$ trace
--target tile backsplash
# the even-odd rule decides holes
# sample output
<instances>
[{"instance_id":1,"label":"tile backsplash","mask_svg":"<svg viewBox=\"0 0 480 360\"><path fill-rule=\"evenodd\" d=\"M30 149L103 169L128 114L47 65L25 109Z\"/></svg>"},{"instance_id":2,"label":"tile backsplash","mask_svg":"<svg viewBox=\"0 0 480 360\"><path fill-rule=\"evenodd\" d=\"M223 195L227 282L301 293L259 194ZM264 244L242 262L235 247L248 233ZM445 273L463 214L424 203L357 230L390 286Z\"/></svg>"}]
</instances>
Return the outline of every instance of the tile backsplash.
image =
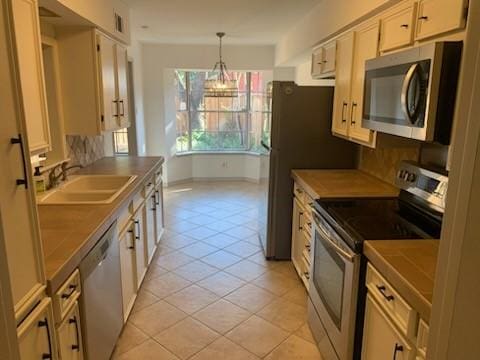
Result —
<instances>
[{"instance_id":1,"label":"tile backsplash","mask_svg":"<svg viewBox=\"0 0 480 360\"><path fill-rule=\"evenodd\" d=\"M104 136L88 136L66 135L66 139L68 150L68 155L71 160L70 161L71 164L79 164L83 166L86 166L104 157L105 156L104 143Z\"/></svg>"},{"instance_id":2,"label":"tile backsplash","mask_svg":"<svg viewBox=\"0 0 480 360\"><path fill-rule=\"evenodd\" d=\"M411 147L390 147L373 149L365 147L362 147L360 155L359 169L360 169L382 180L391 184L395 184L395 178L399 163L403 160L419 161L420 147L418 146L413 146Z\"/></svg>"}]
</instances>

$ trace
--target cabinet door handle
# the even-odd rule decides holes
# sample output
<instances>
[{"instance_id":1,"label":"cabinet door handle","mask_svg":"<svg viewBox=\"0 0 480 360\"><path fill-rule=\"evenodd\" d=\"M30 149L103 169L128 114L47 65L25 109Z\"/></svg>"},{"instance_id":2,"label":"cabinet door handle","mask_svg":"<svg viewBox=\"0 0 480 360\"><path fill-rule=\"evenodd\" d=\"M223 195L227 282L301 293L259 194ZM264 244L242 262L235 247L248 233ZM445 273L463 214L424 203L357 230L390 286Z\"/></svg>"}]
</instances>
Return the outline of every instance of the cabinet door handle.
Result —
<instances>
[{"instance_id":1,"label":"cabinet door handle","mask_svg":"<svg viewBox=\"0 0 480 360\"><path fill-rule=\"evenodd\" d=\"M119 101L117 100L112 100L112 103L116 104L115 105L115 107L114 107L116 111L116 113L113 113L112 116L115 117L119 117Z\"/></svg>"},{"instance_id":2,"label":"cabinet door handle","mask_svg":"<svg viewBox=\"0 0 480 360\"><path fill-rule=\"evenodd\" d=\"M139 220L135 220L134 222L136 226L137 231L135 235L135 237L138 241L140 238L140 233L141 235L140 228L140 224Z\"/></svg>"},{"instance_id":3,"label":"cabinet door handle","mask_svg":"<svg viewBox=\"0 0 480 360\"><path fill-rule=\"evenodd\" d=\"M71 349L74 351L80 352L80 343L79 332L78 321L76 316L72 317L74 318L69 319L69 324L73 324L75 325L76 337L76 344L72 344Z\"/></svg>"},{"instance_id":4,"label":"cabinet door handle","mask_svg":"<svg viewBox=\"0 0 480 360\"><path fill-rule=\"evenodd\" d=\"M123 117L125 116L125 111L124 100L119 100L119 104L121 105L122 110L120 114L120 116L124 116Z\"/></svg>"},{"instance_id":5,"label":"cabinet door handle","mask_svg":"<svg viewBox=\"0 0 480 360\"><path fill-rule=\"evenodd\" d=\"M304 274L305 278L309 280L310 279L310 275L309 272L304 272Z\"/></svg>"},{"instance_id":6,"label":"cabinet door handle","mask_svg":"<svg viewBox=\"0 0 480 360\"><path fill-rule=\"evenodd\" d=\"M347 121L345 115L345 108L348 108L348 103L344 101L342 105L342 116L341 114L342 123L345 123Z\"/></svg>"},{"instance_id":7,"label":"cabinet door handle","mask_svg":"<svg viewBox=\"0 0 480 360\"><path fill-rule=\"evenodd\" d=\"M428 16L422 16L417 19L421 20L428 20Z\"/></svg>"},{"instance_id":8,"label":"cabinet door handle","mask_svg":"<svg viewBox=\"0 0 480 360\"><path fill-rule=\"evenodd\" d=\"M354 118L354 114L357 106L357 104L358 103L354 102L353 101L352 106L350 121L351 125L357 124L356 123L356 122Z\"/></svg>"},{"instance_id":9,"label":"cabinet door handle","mask_svg":"<svg viewBox=\"0 0 480 360\"><path fill-rule=\"evenodd\" d=\"M45 327L47 332L48 344L48 353L43 353L42 356L42 360L49 360L53 359L52 347L50 330L48 320L47 318L43 318L45 319L38 322L38 327Z\"/></svg>"},{"instance_id":10,"label":"cabinet door handle","mask_svg":"<svg viewBox=\"0 0 480 360\"><path fill-rule=\"evenodd\" d=\"M408 29L409 27L409 25L407 24L403 24L399 26L402 28Z\"/></svg>"},{"instance_id":11,"label":"cabinet door handle","mask_svg":"<svg viewBox=\"0 0 480 360\"><path fill-rule=\"evenodd\" d=\"M381 285L376 285L376 286L379 291L387 301L392 301L394 300L394 296L392 295L388 295L385 293L386 289L385 286Z\"/></svg>"},{"instance_id":12,"label":"cabinet door handle","mask_svg":"<svg viewBox=\"0 0 480 360\"><path fill-rule=\"evenodd\" d=\"M154 200L156 201L156 205L160 205L160 195L159 190L156 190L155 193L156 197L155 195L156 199Z\"/></svg>"},{"instance_id":13,"label":"cabinet door handle","mask_svg":"<svg viewBox=\"0 0 480 360\"><path fill-rule=\"evenodd\" d=\"M11 138L10 141L11 145L16 144L20 145L21 154L23 167L23 172L24 176L23 179L16 179L16 186L23 185L25 189L28 189L27 172L27 168L25 160L25 151L22 139L22 135L20 134L19 133L18 138Z\"/></svg>"},{"instance_id":14,"label":"cabinet door handle","mask_svg":"<svg viewBox=\"0 0 480 360\"><path fill-rule=\"evenodd\" d=\"M156 211L157 210L156 207L157 204L156 199L155 192L151 197L153 208L151 208L152 211Z\"/></svg>"},{"instance_id":15,"label":"cabinet door handle","mask_svg":"<svg viewBox=\"0 0 480 360\"><path fill-rule=\"evenodd\" d=\"M404 349L403 346L397 343L395 343L395 345L393 355L393 360L396 360L397 354L399 352L403 352Z\"/></svg>"},{"instance_id":16,"label":"cabinet door handle","mask_svg":"<svg viewBox=\"0 0 480 360\"><path fill-rule=\"evenodd\" d=\"M73 294L76 290L77 289L77 285L70 285L69 288L70 289L72 290L68 293L65 293L61 295L61 298L64 299L69 299Z\"/></svg>"}]
</instances>

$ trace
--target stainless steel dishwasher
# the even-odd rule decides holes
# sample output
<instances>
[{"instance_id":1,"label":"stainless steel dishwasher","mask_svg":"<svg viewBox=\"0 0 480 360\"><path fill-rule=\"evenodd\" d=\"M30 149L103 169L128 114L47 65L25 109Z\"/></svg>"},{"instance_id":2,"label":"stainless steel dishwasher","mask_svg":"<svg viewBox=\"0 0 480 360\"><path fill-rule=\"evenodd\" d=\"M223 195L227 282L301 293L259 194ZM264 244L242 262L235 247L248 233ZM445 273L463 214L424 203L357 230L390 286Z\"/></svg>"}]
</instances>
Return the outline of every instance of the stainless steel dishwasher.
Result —
<instances>
[{"instance_id":1,"label":"stainless steel dishwasher","mask_svg":"<svg viewBox=\"0 0 480 360\"><path fill-rule=\"evenodd\" d=\"M105 233L82 261L79 268L81 276L82 286L81 309L83 339L87 360L106 360L110 358L123 325L123 314L120 269L119 246L117 239L116 221Z\"/></svg>"}]
</instances>

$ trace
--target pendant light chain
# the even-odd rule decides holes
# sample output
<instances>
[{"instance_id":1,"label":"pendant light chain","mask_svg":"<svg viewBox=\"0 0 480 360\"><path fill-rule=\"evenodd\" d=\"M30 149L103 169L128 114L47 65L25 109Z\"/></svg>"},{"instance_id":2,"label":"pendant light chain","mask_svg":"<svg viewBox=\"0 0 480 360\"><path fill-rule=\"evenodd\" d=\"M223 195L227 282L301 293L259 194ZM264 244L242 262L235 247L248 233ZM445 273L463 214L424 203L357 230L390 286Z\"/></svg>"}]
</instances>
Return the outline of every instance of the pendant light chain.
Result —
<instances>
[{"instance_id":1,"label":"pendant light chain","mask_svg":"<svg viewBox=\"0 0 480 360\"><path fill-rule=\"evenodd\" d=\"M216 33L216 34L219 39L219 61L215 63L213 68L212 73L216 73L217 79L209 79L205 81L204 93L204 97L238 97L238 87L236 79L231 80L228 75L228 70L226 65L223 60L223 56L222 52L223 48L223 43L222 39L225 35L224 31Z\"/></svg>"}]
</instances>

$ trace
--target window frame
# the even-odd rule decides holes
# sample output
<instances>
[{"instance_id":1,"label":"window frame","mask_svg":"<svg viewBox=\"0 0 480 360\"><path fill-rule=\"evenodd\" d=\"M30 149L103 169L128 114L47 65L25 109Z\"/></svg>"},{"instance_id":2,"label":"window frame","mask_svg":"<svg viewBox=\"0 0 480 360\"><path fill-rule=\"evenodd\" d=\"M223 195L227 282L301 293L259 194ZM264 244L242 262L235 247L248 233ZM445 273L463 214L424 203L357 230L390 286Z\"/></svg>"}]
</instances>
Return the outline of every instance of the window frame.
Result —
<instances>
[{"instance_id":1,"label":"window frame","mask_svg":"<svg viewBox=\"0 0 480 360\"><path fill-rule=\"evenodd\" d=\"M185 111L176 105L176 115L183 113L186 115L188 124L187 144L188 148L185 150L178 149L178 138L182 136L182 133L176 131L175 136L176 148L176 154L180 156L193 153L245 153L261 155L262 151L255 148L252 142L252 113L271 114L269 110L255 111L252 110L252 94L259 94L256 92L252 91L252 75L253 71L233 71L239 73L244 73L246 82L245 87L245 107L241 110L211 110L204 110L192 109L191 98L191 73L200 72L208 73L208 71L196 71L176 69L175 72L183 72L185 76ZM235 134L239 136L243 139L243 146L238 148L230 148L220 147L204 149L193 149L194 145L194 132L199 133L203 132L193 129L192 117L194 113L207 115L215 113L217 117L217 131L203 131L205 133L216 133L217 135L222 133ZM237 131L219 130L220 118L221 114L245 114L245 128ZM177 87L176 92L177 97L179 92ZM263 127L260 136L263 137Z\"/></svg>"}]
</instances>

